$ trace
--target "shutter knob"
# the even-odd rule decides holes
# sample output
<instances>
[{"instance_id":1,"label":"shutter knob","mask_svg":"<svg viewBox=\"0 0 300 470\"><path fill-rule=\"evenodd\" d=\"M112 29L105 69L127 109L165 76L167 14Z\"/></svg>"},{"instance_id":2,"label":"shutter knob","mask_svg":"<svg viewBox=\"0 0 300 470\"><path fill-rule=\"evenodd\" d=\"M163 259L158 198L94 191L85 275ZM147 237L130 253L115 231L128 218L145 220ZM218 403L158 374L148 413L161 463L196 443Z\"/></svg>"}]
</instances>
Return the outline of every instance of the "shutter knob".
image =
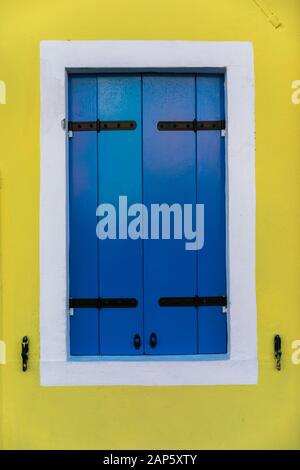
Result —
<instances>
[{"instance_id":1,"label":"shutter knob","mask_svg":"<svg viewBox=\"0 0 300 470\"><path fill-rule=\"evenodd\" d=\"M134 343L135 350L136 348L137 350L140 349L141 345L141 338L139 334L135 334L133 343Z\"/></svg>"},{"instance_id":2,"label":"shutter knob","mask_svg":"<svg viewBox=\"0 0 300 470\"><path fill-rule=\"evenodd\" d=\"M157 344L157 337L156 333L152 333L150 336L150 344L151 348L155 348Z\"/></svg>"}]
</instances>

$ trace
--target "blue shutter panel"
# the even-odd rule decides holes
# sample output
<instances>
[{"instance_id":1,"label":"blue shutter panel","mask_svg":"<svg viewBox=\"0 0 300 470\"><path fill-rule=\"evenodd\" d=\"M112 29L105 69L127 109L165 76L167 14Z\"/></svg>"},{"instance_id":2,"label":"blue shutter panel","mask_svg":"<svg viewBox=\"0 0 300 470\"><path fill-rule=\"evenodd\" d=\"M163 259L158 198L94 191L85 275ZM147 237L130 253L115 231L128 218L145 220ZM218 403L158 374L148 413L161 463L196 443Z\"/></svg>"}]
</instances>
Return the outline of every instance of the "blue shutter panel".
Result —
<instances>
[{"instance_id":1,"label":"blue shutter panel","mask_svg":"<svg viewBox=\"0 0 300 470\"><path fill-rule=\"evenodd\" d=\"M135 130L109 131L100 132L98 142L99 175L98 180L98 187L99 203L112 203L118 210L119 196L127 196L129 205L142 202L142 159L141 140L142 136L141 113L141 75L110 75L98 77L98 119L103 121L132 120L136 121L137 126ZM100 355L130 355L143 354L143 341L139 349L134 348L134 337L138 334L142 341L143 333L143 306L142 285L143 279L142 240L133 240L129 239L99 240L99 291L100 297L109 298L136 298L138 303L137 308L104 308L100 310ZM117 211L117 223L119 219Z\"/></svg>"},{"instance_id":2,"label":"blue shutter panel","mask_svg":"<svg viewBox=\"0 0 300 470\"><path fill-rule=\"evenodd\" d=\"M97 190L97 134L93 132L74 132L73 136L69 141L69 234L70 298L98 298L98 243L95 230L96 224ZM75 355L99 355L98 309L74 308L74 314L70 318L70 354ZM73 76L69 82L69 119L75 121L94 121L97 117L97 80L93 77Z\"/></svg>"},{"instance_id":3,"label":"blue shutter panel","mask_svg":"<svg viewBox=\"0 0 300 470\"><path fill-rule=\"evenodd\" d=\"M221 131L203 131L197 132L197 192L198 202L205 205L205 239L204 246L198 253L198 296L226 296L226 247L225 224L225 166L224 139L221 135ZM227 322L226 315L222 311L222 307L200 307L198 315L198 353L203 354L227 353ZM220 75L198 75L196 79L197 87L197 120L224 120L224 77Z\"/></svg>"},{"instance_id":4,"label":"blue shutter panel","mask_svg":"<svg viewBox=\"0 0 300 470\"><path fill-rule=\"evenodd\" d=\"M195 79L193 75L152 75L143 77L143 181L144 203L150 208L151 204L196 203L196 167L195 138L194 132L160 132L157 128L158 121L183 120L193 120L195 116ZM160 297L195 296L197 292L196 269L196 251L185 251L184 240L149 240L144 241L144 306L145 328L145 350L147 354L197 354L197 309L193 307L160 307L158 303ZM156 348L150 346L150 338L154 332L157 338Z\"/></svg>"}]
</instances>

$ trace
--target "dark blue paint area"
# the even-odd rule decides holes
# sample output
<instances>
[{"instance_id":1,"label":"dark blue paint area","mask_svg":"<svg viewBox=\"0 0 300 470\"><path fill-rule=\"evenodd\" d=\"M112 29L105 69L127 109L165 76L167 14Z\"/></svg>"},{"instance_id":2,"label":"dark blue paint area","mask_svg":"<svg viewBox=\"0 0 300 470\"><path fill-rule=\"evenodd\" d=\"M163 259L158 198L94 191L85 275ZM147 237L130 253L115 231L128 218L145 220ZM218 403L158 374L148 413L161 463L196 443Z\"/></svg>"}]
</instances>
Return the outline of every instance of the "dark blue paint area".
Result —
<instances>
[{"instance_id":1,"label":"dark blue paint area","mask_svg":"<svg viewBox=\"0 0 300 470\"><path fill-rule=\"evenodd\" d=\"M227 350L227 323L226 314L222 312L222 307L202 307L199 311L198 336L199 340L199 354L226 354Z\"/></svg>"},{"instance_id":2,"label":"dark blue paint area","mask_svg":"<svg viewBox=\"0 0 300 470\"><path fill-rule=\"evenodd\" d=\"M97 158L97 134L92 132L77 132L69 141L69 284L70 297L77 298L93 298L98 297L98 241L96 235L96 220L98 167ZM93 309L75 309L74 316L70 317L70 352L74 355L88 355L99 354L98 311ZM76 120L91 121L96 120L97 100L96 102L97 80L93 77L73 77L69 83L69 120Z\"/></svg>"},{"instance_id":3,"label":"dark blue paint area","mask_svg":"<svg viewBox=\"0 0 300 470\"><path fill-rule=\"evenodd\" d=\"M80 308L74 309L74 313L70 318L70 354L78 356L99 355L99 337L98 333L99 317L97 309L89 309Z\"/></svg>"},{"instance_id":4,"label":"dark blue paint area","mask_svg":"<svg viewBox=\"0 0 300 470\"><path fill-rule=\"evenodd\" d=\"M226 237L225 214L225 163L224 140L221 136L220 131L202 131L197 133L197 201L205 206L205 239L203 248L198 253L198 296L226 296ZM199 353L218 353L227 351L227 325L226 316L219 308L213 307L199 308L198 331ZM224 80L222 76L214 75L198 75L196 79L197 87L197 120L223 120L225 116L224 105Z\"/></svg>"}]
</instances>

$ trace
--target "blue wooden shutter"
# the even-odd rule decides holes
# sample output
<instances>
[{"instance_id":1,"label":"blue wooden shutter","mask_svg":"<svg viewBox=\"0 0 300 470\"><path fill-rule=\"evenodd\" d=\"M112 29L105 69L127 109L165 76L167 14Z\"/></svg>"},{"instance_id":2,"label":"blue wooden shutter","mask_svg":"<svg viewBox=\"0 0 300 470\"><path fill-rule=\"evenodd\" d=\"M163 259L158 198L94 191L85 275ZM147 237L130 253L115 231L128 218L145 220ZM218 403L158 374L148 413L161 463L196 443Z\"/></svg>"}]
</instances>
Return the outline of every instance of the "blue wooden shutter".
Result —
<instances>
[{"instance_id":1,"label":"blue wooden shutter","mask_svg":"<svg viewBox=\"0 0 300 470\"><path fill-rule=\"evenodd\" d=\"M227 352L227 318L221 306L201 307L161 307L158 300L162 297L226 297L225 175L224 142L220 130L160 132L157 128L158 121L224 120L224 77L220 75L171 74L72 76L69 83L69 121L102 121L135 120L138 128L131 131L75 132L69 142L70 149L69 168L70 298L135 298L138 303L136 308L75 308L70 320L70 351L72 355L201 354L218 354ZM171 240L158 240L98 240L96 236L96 209L99 203L109 203L118 208L119 196L127 196L129 205L142 202L147 205L151 216L151 204L189 204L201 203L205 205L205 246L198 252L185 250L186 240L174 240L171 223ZM137 350L133 340L137 334L141 339L141 345Z\"/></svg>"}]
</instances>

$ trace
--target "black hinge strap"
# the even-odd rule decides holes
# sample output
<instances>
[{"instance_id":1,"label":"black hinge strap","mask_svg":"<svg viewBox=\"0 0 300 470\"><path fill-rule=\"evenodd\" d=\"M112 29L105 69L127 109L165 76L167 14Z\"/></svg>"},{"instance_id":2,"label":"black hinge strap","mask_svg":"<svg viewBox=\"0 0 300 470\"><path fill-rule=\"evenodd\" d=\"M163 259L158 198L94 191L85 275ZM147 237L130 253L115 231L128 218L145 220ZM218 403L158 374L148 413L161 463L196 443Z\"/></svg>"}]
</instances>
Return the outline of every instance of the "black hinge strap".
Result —
<instances>
[{"instance_id":1,"label":"black hinge strap","mask_svg":"<svg viewBox=\"0 0 300 470\"><path fill-rule=\"evenodd\" d=\"M225 120L215 121L199 121L195 120L193 121L158 121L157 127L159 131L193 131L195 132L200 131L217 130L221 130L225 129Z\"/></svg>"},{"instance_id":2,"label":"black hinge strap","mask_svg":"<svg viewBox=\"0 0 300 470\"><path fill-rule=\"evenodd\" d=\"M68 130L77 132L84 131L98 131L96 132L105 131L129 130L135 130L137 126L136 121L102 121L99 120L95 121L72 121L68 122Z\"/></svg>"},{"instance_id":3,"label":"black hinge strap","mask_svg":"<svg viewBox=\"0 0 300 470\"><path fill-rule=\"evenodd\" d=\"M99 308L97 309L104 308L136 308L138 303L136 298L70 298L69 303L69 308Z\"/></svg>"},{"instance_id":4,"label":"black hinge strap","mask_svg":"<svg viewBox=\"0 0 300 470\"><path fill-rule=\"evenodd\" d=\"M218 296L212 297L200 297L196 296L194 297L163 297L159 299L159 305L162 307L195 307L216 306L222 306L227 307L227 297Z\"/></svg>"}]
</instances>

